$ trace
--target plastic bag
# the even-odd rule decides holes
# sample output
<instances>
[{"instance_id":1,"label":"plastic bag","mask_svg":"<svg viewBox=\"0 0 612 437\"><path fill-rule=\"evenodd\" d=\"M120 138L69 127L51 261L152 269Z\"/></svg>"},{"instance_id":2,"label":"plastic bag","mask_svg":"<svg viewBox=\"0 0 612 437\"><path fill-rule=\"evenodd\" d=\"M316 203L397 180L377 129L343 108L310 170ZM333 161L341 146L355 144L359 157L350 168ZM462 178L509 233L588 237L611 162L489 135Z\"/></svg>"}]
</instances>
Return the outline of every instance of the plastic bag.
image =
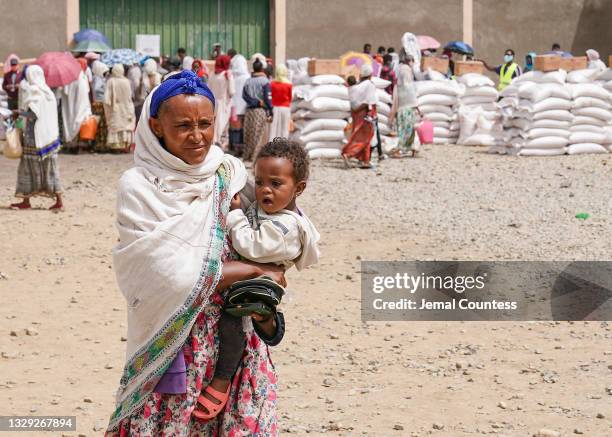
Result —
<instances>
[{"instance_id":1,"label":"plastic bag","mask_svg":"<svg viewBox=\"0 0 612 437\"><path fill-rule=\"evenodd\" d=\"M23 151L21 141L21 131L13 125L10 125L6 132L6 145L3 152L5 156L10 159L17 159L21 158Z\"/></svg>"}]
</instances>

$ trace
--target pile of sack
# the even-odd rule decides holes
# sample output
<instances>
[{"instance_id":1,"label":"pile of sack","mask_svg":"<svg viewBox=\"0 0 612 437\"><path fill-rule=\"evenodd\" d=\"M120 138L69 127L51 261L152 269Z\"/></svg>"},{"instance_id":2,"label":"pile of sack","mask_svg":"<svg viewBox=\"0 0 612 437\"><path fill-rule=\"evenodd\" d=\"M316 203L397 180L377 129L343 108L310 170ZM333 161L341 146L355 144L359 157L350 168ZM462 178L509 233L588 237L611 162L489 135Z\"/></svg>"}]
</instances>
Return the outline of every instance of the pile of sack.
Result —
<instances>
[{"instance_id":1,"label":"pile of sack","mask_svg":"<svg viewBox=\"0 0 612 437\"><path fill-rule=\"evenodd\" d=\"M291 135L291 139L300 142L308 153L310 158L335 158L341 156L341 151L344 145L345 135L344 130L347 125L347 120L350 116L350 103L348 95L348 90L342 77L335 75L317 75L309 78L305 83L293 86L292 118L294 122L295 130Z\"/></svg>"},{"instance_id":2,"label":"pile of sack","mask_svg":"<svg viewBox=\"0 0 612 437\"><path fill-rule=\"evenodd\" d=\"M601 153L607 153L607 128L612 121L612 107L610 103L610 94L600 83L596 83L595 79L599 74L597 70L576 70L567 75L567 86L572 96L572 113L574 117L570 129L568 154Z\"/></svg>"},{"instance_id":3,"label":"pile of sack","mask_svg":"<svg viewBox=\"0 0 612 437\"><path fill-rule=\"evenodd\" d=\"M384 90L391 84L391 82L377 77L372 77L372 80L377 89L377 106L378 128L381 140L383 152L387 153L391 150L397 147L397 136L391 136L393 129L393 124L390 119L393 101L392 96ZM377 146L377 138L375 134L370 145Z\"/></svg>"},{"instance_id":4,"label":"pile of sack","mask_svg":"<svg viewBox=\"0 0 612 437\"><path fill-rule=\"evenodd\" d=\"M497 103L499 94L493 81L484 75L473 73L458 76L457 81L462 87L458 102L459 128L459 136L457 144L463 145L484 146L494 147L500 145L503 141L502 119Z\"/></svg>"},{"instance_id":5,"label":"pile of sack","mask_svg":"<svg viewBox=\"0 0 612 437\"><path fill-rule=\"evenodd\" d=\"M458 99L461 93L461 88L457 82L445 79L443 80L433 80L419 81L415 82L418 106L424 118L431 121L434 126L434 144L444 144L455 143L459 135L459 128L456 110Z\"/></svg>"},{"instance_id":6,"label":"pile of sack","mask_svg":"<svg viewBox=\"0 0 612 437\"><path fill-rule=\"evenodd\" d=\"M493 146L491 152L506 153L522 156L552 156L565 154L569 143L570 129L573 118L571 111L572 105L572 96L565 84L567 73L562 70L547 73L536 71L527 73L515 79L511 85L504 90L500 109L504 122L504 140L508 147L501 151L499 146Z\"/></svg>"}]
</instances>

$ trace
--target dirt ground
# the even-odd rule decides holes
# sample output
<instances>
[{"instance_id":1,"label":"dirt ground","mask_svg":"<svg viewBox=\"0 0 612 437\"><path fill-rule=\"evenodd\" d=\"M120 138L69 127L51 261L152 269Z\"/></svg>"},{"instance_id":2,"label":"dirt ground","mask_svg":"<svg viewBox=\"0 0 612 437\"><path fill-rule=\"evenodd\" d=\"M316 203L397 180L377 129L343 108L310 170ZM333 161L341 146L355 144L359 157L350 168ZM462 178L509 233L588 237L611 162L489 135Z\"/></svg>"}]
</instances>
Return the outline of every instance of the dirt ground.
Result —
<instances>
[{"instance_id":1,"label":"dirt ground","mask_svg":"<svg viewBox=\"0 0 612 437\"><path fill-rule=\"evenodd\" d=\"M337 162L314 163L308 188L300 204L322 233L322 263L304 272L288 274L290 297L283 304L288 327L284 342L271 352L279 375L279 421L282 434L346 436L531 436L545 428L564 435L612 436L612 325L604 322L391 322L362 323L360 313L360 260L466 259L479 260L612 260L609 237L612 230L610 194L612 190L612 156L570 156L536 159L489 156L480 149L451 146L426 147L421 158L384 161L374 170L346 170ZM3 301L0 322L0 415L77 415L77 431L65 435L101 435L107 424L124 361L126 321L125 306L112 272L111 251L118 239L114 224L115 190L118 176L131 165L131 156L91 155L59 156L67 211L57 214L46 211L51 199L37 199L31 212L0 209L0 295ZM13 195L18 162L0 158L0 203L9 205ZM574 216L587 211L592 217L582 222Z\"/></svg>"}]
</instances>

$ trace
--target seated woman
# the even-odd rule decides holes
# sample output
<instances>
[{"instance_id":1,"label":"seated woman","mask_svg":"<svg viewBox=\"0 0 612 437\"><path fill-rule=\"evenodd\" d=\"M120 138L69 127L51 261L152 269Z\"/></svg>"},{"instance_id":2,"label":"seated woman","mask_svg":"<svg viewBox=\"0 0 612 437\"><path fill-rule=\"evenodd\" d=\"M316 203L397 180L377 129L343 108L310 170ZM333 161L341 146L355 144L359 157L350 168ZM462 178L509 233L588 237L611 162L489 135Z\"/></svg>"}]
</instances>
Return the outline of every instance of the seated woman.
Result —
<instances>
[{"instance_id":1,"label":"seated woman","mask_svg":"<svg viewBox=\"0 0 612 437\"><path fill-rule=\"evenodd\" d=\"M206 421L198 419L194 411L206 412L198 401L213 377L218 356L219 322L223 302L219 293L233 283L265 274L285 286L284 270L277 266L236 260L227 240L226 220L232 197L244 187L247 173L243 164L212 144L214 133L214 98L209 88L191 71L183 71L167 78L145 101L136 133L135 165L120 178L116 217L121 241L114 252L114 265L119 286L127 301L128 311L127 361L117 395L117 407L110 420L106 436L143 435L154 436L277 435L276 410L276 375L266 345L254 331L253 323L257 323L259 331L274 337L277 329L274 319L263 319L256 315L242 320L245 333L245 348L232 380L225 408L216 418Z\"/></svg>"}]
</instances>

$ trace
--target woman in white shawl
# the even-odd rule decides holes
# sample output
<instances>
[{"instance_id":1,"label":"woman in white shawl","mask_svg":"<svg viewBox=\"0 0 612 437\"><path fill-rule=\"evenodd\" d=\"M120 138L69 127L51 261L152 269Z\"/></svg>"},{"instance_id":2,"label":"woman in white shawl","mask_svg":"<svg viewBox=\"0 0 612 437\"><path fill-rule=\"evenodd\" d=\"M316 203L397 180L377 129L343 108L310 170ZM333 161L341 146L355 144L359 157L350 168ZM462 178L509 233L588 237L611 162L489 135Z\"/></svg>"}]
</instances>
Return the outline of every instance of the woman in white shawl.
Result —
<instances>
[{"instance_id":1,"label":"woman in white shawl","mask_svg":"<svg viewBox=\"0 0 612 437\"><path fill-rule=\"evenodd\" d=\"M32 65L27 67L25 74L27 83L23 85L22 108L19 112L26 121L24 132L23 150L18 169L17 185L15 196L23 199L21 203L10 204L11 209L23 210L31 208L30 198L37 195L51 197L57 199L50 209L56 211L61 210L63 206L61 195L62 189L59 178L58 153L60 147L58 121L57 103L54 93L46 84L43 71L38 65Z\"/></svg>"},{"instance_id":2,"label":"woman in white shawl","mask_svg":"<svg viewBox=\"0 0 612 437\"><path fill-rule=\"evenodd\" d=\"M218 55L215 61L215 67L214 74L208 79L208 84L215 97L215 133L213 143L224 148L228 142L228 135L229 122L231 114L231 102L236 90L232 73L230 69L231 58L227 55Z\"/></svg>"},{"instance_id":3,"label":"woman in white shawl","mask_svg":"<svg viewBox=\"0 0 612 437\"><path fill-rule=\"evenodd\" d=\"M78 137L80 129L82 123L92 115L92 111L89 96L90 89L88 80L84 71L82 71L76 80L62 88L60 93L61 103L63 133L64 145L66 149L78 150L79 144L79 139Z\"/></svg>"},{"instance_id":4,"label":"woman in white shawl","mask_svg":"<svg viewBox=\"0 0 612 437\"><path fill-rule=\"evenodd\" d=\"M128 152L133 139L133 131L135 127L135 111L132 96L130 82L124 75L124 67L120 64L115 64L111 71L111 76L107 82L104 100L104 107L108 129L107 138L107 145L111 152Z\"/></svg>"},{"instance_id":5,"label":"woman in white shawl","mask_svg":"<svg viewBox=\"0 0 612 437\"><path fill-rule=\"evenodd\" d=\"M593 49L586 50L586 54L588 61L588 69L592 69L597 70L601 72L605 71L607 68L604 62L600 58L600 53Z\"/></svg>"},{"instance_id":6,"label":"woman in white shawl","mask_svg":"<svg viewBox=\"0 0 612 437\"><path fill-rule=\"evenodd\" d=\"M229 134L230 151L237 156L241 156L244 149L244 135L243 126L247 105L243 97L243 91L245 83L251 76L249 72L247 61L243 55L238 54L232 57L230 64L230 68L233 77L235 92L232 98L232 116L233 120L230 125Z\"/></svg>"},{"instance_id":7,"label":"woman in white shawl","mask_svg":"<svg viewBox=\"0 0 612 437\"><path fill-rule=\"evenodd\" d=\"M255 435L274 436L278 434L276 419L276 377L266 344L255 332L251 318L242 318L246 338L246 346L230 388L226 407L217 418L202 422L194 417L200 409L200 399L208 390L217 358L218 326L223 301L218 292L235 282L265 274L282 284L285 275L280 267L233 260L226 236L226 219L232 198L246 185L246 171L244 165L212 144L214 132L214 98L209 88L191 71L183 71L165 79L146 99L137 129L134 167L124 173L119 182L117 205L117 223L120 239L114 253L114 265L119 286L126 299L128 307L127 361L117 396L117 407L110 420L106 436L134 435L211 436ZM272 335L277 329L274 320L264 320L254 315L258 329ZM171 390L163 382L172 367L180 377Z\"/></svg>"}]
</instances>

